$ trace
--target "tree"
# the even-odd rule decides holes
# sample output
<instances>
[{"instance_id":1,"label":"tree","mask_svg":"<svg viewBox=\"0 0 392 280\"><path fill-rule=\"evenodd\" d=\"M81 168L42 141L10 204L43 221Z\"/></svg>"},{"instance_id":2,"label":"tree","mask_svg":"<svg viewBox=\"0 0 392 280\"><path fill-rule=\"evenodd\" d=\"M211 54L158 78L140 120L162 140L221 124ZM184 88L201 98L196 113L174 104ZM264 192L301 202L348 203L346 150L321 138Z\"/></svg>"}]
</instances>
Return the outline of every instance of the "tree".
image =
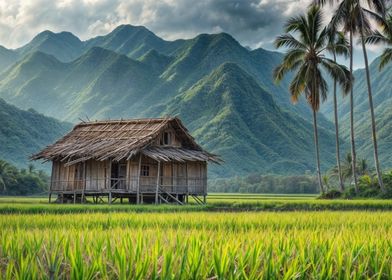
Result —
<instances>
[{"instance_id":1,"label":"tree","mask_svg":"<svg viewBox=\"0 0 392 280\"><path fill-rule=\"evenodd\" d=\"M390 13L384 17L381 16L376 13L369 12L379 25L381 29L381 31L376 30L372 32L368 37L367 35L365 42L372 44L383 44L387 46L381 55L380 59L379 70L381 71L385 65L392 61L392 13Z\"/></svg>"},{"instance_id":2,"label":"tree","mask_svg":"<svg viewBox=\"0 0 392 280\"><path fill-rule=\"evenodd\" d=\"M2 160L0 160L0 187L3 193L7 191L7 185L8 185L10 181L14 181L16 180L14 174L12 166L8 163Z\"/></svg>"},{"instance_id":3,"label":"tree","mask_svg":"<svg viewBox=\"0 0 392 280\"><path fill-rule=\"evenodd\" d=\"M290 84L289 89L293 103L298 101L301 95L304 95L312 110L313 116L314 136L318 182L321 192L324 192L321 175L318 133L317 122L317 113L320 106L320 102L325 100L327 95L328 87L323 75L323 70L327 73L340 84L345 93L350 89L350 78L348 70L343 66L328 58L324 55L328 42L328 29L322 27L323 21L323 16L319 7L315 5L311 5L305 15L294 17L288 20L285 26L285 30L286 34L279 36L275 41L276 48L286 47L288 50L285 55L282 62L274 71L274 77L277 82L281 81L287 72L295 72L294 77Z\"/></svg>"},{"instance_id":4,"label":"tree","mask_svg":"<svg viewBox=\"0 0 392 280\"><path fill-rule=\"evenodd\" d=\"M349 32L351 49L350 56L350 69L352 73L352 63L353 59L352 57L353 35L359 35L363 53L365 66L366 80L368 92L369 108L370 112L372 137L374 154L374 161L379 185L382 191L385 191L382 179L382 174L379 162L378 153L378 149L375 119L371 84L369 66L365 43L366 35L371 31L368 15L368 10L363 7L364 2L373 10L378 13L383 17L385 14L385 0L341 0L343 1L335 0L316 0L317 3L323 5L327 2L332 4L336 2L340 3L331 21L331 24L336 27L343 24L345 31ZM351 167L355 170L356 157L353 133L353 94L350 92L351 115L352 145L353 166ZM355 187L358 192L356 173L353 172Z\"/></svg>"},{"instance_id":5,"label":"tree","mask_svg":"<svg viewBox=\"0 0 392 280\"><path fill-rule=\"evenodd\" d=\"M343 32L337 32L333 27L329 27L328 31L329 35L329 42L326 48L332 53L334 62L336 63L336 54L340 55L349 56L350 51L350 47L345 37ZM342 176L340 154L339 131L338 111L337 106L337 82L338 81L334 80L333 91L334 116L335 128L335 136L336 152L337 170L337 174L339 181L339 187L341 191L344 191L344 181Z\"/></svg>"},{"instance_id":6,"label":"tree","mask_svg":"<svg viewBox=\"0 0 392 280\"><path fill-rule=\"evenodd\" d=\"M352 157L350 153L347 153L345 157L341 167L342 169L342 176L345 180L353 177L352 174L352 168L351 170L352 162ZM373 171L369 166L366 160L367 159L359 159L358 161L359 163L356 170L357 175L362 176L371 174ZM332 169L332 174L336 174L337 172L336 168Z\"/></svg>"}]
</instances>

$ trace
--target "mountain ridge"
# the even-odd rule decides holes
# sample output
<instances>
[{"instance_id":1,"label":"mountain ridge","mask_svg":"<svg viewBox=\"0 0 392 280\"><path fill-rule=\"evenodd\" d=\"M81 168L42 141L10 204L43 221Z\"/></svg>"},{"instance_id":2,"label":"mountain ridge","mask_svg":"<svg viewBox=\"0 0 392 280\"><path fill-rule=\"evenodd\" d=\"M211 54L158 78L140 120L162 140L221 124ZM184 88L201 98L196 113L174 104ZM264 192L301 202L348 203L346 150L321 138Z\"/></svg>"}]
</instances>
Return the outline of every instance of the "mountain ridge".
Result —
<instances>
[{"instance_id":1,"label":"mountain ridge","mask_svg":"<svg viewBox=\"0 0 392 280\"><path fill-rule=\"evenodd\" d=\"M220 167L211 166L211 175L216 176L228 176L243 175L250 172L299 173L314 169L313 158L313 135L310 110L304 101L294 106L290 102L287 89L290 76L277 86L272 80L272 71L281 60L282 54L261 49L249 50L227 33L211 34L202 34L187 40L165 41L143 27L122 26L108 34L83 42L90 42L91 46L74 60L66 62L40 51L35 51L14 64L0 75L0 97L24 109L31 107L38 111L61 120L76 122L81 118L102 119L157 117L168 114L180 116L199 142L213 152L221 153L227 164ZM325 159L323 169L334 164L332 124L320 115L321 148Z\"/></svg>"}]
</instances>

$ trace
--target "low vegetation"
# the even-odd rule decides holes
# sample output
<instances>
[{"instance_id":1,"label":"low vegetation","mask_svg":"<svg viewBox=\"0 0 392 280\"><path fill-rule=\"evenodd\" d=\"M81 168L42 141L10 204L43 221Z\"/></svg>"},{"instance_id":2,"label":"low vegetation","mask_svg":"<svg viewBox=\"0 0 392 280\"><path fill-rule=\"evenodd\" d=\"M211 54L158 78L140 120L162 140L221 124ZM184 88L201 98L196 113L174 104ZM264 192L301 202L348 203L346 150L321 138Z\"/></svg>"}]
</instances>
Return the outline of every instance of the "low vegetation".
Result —
<instances>
[{"instance_id":1,"label":"low vegetation","mask_svg":"<svg viewBox=\"0 0 392 280\"><path fill-rule=\"evenodd\" d=\"M379 279L389 279L392 274L392 248L390 241L392 234L392 214L388 212L375 214L365 212L302 212L280 213L186 213L86 213L69 215L55 214L36 215L32 214L0 215L0 274L2 279L43 279L234 279L362 279L366 278Z\"/></svg>"},{"instance_id":2,"label":"low vegetation","mask_svg":"<svg viewBox=\"0 0 392 280\"><path fill-rule=\"evenodd\" d=\"M47 192L49 177L42 171L36 171L33 165L29 165L27 169L19 169L3 160L0 160L0 195L27 195L43 193Z\"/></svg>"},{"instance_id":3,"label":"low vegetation","mask_svg":"<svg viewBox=\"0 0 392 280\"><path fill-rule=\"evenodd\" d=\"M289 176L275 175L251 174L243 177L236 177L225 179L211 179L209 182L209 191L214 192L244 193L261 193L265 194L268 193L283 194L281 193L290 194L315 194L320 192L315 177L311 175L295 175Z\"/></svg>"}]
</instances>

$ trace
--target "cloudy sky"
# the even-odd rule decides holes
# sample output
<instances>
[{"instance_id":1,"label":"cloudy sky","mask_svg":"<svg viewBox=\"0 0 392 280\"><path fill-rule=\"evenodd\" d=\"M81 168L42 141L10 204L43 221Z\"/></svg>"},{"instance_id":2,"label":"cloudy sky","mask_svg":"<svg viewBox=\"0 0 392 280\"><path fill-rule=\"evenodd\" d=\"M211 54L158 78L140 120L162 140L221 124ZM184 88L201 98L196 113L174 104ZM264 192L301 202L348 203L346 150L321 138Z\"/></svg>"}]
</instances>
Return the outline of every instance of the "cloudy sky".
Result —
<instances>
[{"instance_id":1,"label":"cloudy sky","mask_svg":"<svg viewBox=\"0 0 392 280\"><path fill-rule=\"evenodd\" d=\"M179 38L191 38L200 33L208 33L227 32L234 36L241 44L253 48L262 47L273 50L272 42L276 36L282 32L282 26L287 18L304 11L311 0L178 0L0 0L0 44L8 48L16 48L28 42L38 33L44 30L59 31L69 31L84 40L94 36L106 34L121 24L143 25L164 39L171 40ZM370 57L373 58L379 53L379 49L370 49ZM356 67L360 67L363 62L357 58Z\"/></svg>"}]
</instances>

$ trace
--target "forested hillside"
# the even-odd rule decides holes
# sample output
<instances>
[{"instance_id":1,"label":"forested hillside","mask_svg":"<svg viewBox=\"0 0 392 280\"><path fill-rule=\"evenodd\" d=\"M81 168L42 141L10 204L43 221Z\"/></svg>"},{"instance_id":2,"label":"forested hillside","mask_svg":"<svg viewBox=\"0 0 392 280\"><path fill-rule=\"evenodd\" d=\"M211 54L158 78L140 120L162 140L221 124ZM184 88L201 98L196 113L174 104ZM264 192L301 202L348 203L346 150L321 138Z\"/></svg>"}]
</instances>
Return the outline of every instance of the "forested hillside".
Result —
<instances>
[{"instance_id":1,"label":"forested hillside","mask_svg":"<svg viewBox=\"0 0 392 280\"><path fill-rule=\"evenodd\" d=\"M223 166L212 165L210 169L212 175L222 177L247 174L251 172L298 173L314 170L314 156L311 112L306 103L291 104L288 89L289 76L278 85L273 82L272 71L281 60L282 54L261 49L250 50L242 46L229 34L201 34L189 40L165 41L144 27L122 25L106 35L82 41L69 32L55 33L48 31L38 34L30 43L15 50L6 50L11 55L9 66L0 74L0 97L23 109L33 108L43 114L74 123L84 119L101 119L153 117L168 115L179 115L199 142L212 152L220 154L226 162ZM334 145L331 122L320 115L321 148L324 170L333 164Z\"/></svg>"}]
</instances>

